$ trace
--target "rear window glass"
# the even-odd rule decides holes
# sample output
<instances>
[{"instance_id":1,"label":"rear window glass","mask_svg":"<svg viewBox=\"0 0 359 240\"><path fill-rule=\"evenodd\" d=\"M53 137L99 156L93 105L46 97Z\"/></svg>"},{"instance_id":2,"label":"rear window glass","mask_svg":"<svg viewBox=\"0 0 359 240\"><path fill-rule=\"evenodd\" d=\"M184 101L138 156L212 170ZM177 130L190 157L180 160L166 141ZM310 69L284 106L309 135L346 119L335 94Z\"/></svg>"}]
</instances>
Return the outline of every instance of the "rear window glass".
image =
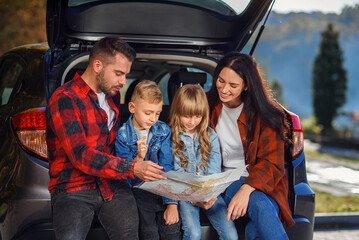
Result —
<instances>
[{"instance_id":1,"label":"rear window glass","mask_svg":"<svg viewBox=\"0 0 359 240\"><path fill-rule=\"evenodd\" d=\"M204 1L194 0L167 0L162 2L175 2L189 4L198 7L204 8L219 13L223 15L231 16L236 15L240 15L247 7L251 0L208 0ZM97 2L102 4L105 3L103 0L69 0L68 2L68 6L71 7L81 6L81 5L89 3L93 3ZM123 1L119 1L117 2L121 2ZM113 2L115 1L110 1Z\"/></svg>"},{"instance_id":2,"label":"rear window glass","mask_svg":"<svg viewBox=\"0 0 359 240\"><path fill-rule=\"evenodd\" d=\"M6 59L2 64L0 68L0 104L1 106L7 104L9 100L14 87L17 82L19 78L23 73L23 67L15 60L11 58L10 59Z\"/></svg>"},{"instance_id":3,"label":"rear window glass","mask_svg":"<svg viewBox=\"0 0 359 240\"><path fill-rule=\"evenodd\" d=\"M156 82L160 88L163 94L164 105L169 105L168 88L168 83L170 80L171 76L174 72L171 73L163 70L163 72L157 75L155 68L152 69L148 66L143 70L154 73L152 76L148 75L144 78L145 74L140 75L136 72L140 71L140 69L130 72L127 78L127 84L120 90L121 96L121 104L127 104L132 94L135 85L141 80L146 79L152 80ZM205 92L209 91L212 85L212 75L200 69L189 67L181 69L188 72L193 72L202 73L206 74L206 81L203 87ZM134 67L136 70L136 64L139 62L134 62ZM139 76L141 77L136 78L135 75ZM133 84L134 86L130 86Z\"/></svg>"}]
</instances>

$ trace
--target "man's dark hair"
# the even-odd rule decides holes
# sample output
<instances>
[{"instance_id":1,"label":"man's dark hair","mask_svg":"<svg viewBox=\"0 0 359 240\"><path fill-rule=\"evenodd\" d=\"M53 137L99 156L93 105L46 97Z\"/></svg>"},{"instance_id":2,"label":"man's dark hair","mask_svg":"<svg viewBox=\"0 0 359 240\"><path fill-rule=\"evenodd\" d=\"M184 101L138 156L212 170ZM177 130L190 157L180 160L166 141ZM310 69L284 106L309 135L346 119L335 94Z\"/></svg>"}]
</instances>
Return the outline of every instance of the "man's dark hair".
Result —
<instances>
[{"instance_id":1,"label":"man's dark hair","mask_svg":"<svg viewBox=\"0 0 359 240\"><path fill-rule=\"evenodd\" d=\"M136 53L134 49L127 43L120 38L118 37L106 37L96 42L90 53L90 62L94 60L93 59L97 58L105 64L112 62L117 53L120 53L124 55L129 61L133 62L136 56Z\"/></svg>"}]
</instances>

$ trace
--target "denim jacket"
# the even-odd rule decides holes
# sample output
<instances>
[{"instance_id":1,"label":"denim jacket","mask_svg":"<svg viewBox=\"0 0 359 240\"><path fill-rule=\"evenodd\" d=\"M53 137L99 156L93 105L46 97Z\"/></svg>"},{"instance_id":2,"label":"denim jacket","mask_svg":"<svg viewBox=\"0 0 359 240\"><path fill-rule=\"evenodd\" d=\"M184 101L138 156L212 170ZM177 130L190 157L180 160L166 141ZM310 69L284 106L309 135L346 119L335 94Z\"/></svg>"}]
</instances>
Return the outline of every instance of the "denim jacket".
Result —
<instances>
[{"instance_id":1,"label":"denim jacket","mask_svg":"<svg viewBox=\"0 0 359 240\"><path fill-rule=\"evenodd\" d=\"M221 157L219 140L217 135L214 130L210 128L210 134L209 138L210 144L210 153L208 157L208 161L206 165L207 168L207 172L204 172L200 166L202 163L202 158L201 151L198 138L198 134L197 132L193 140L191 136L184 133L179 134L180 139L183 141L184 145L184 152L183 150L184 155L188 160L187 169L183 169L181 166L179 157L175 155L174 168L175 170L181 172L187 172L195 174L197 169L201 175L208 175L221 172ZM171 146L173 152L174 148L174 144L172 141Z\"/></svg>"},{"instance_id":2,"label":"denim jacket","mask_svg":"<svg viewBox=\"0 0 359 240\"><path fill-rule=\"evenodd\" d=\"M148 149L146 155L145 160L150 160L155 163L163 167L163 171L166 172L174 169L173 164L173 159L170 144L171 131L169 127L163 122L159 120L150 128L149 136L150 140ZM137 146L137 141L139 140L132 122L133 115L131 115L128 120L120 128L117 135L115 145L116 152L116 156L126 159L134 159L137 155L138 151ZM136 177L133 179L127 179L131 185L138 185L143 181ZM170 199L163 197L163 202L166 204L175 203L176 205L178 201Z\"/></svg>"}]
</instances>

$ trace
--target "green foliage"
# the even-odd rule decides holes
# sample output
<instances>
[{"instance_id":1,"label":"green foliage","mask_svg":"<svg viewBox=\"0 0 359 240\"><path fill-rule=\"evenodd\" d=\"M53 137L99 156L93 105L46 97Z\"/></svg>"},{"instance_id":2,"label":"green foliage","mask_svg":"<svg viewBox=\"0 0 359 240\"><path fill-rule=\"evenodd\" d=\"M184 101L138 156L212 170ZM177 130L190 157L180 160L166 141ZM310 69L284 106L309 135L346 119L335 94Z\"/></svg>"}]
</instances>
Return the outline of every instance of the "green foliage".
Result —
<instances>
[{"instance_id":1,"label":"green foliage","mask_svg":"<svg viewBox=\"0 0 359 240\"><path fill-rule=\"evenodd\" d=\"M42 42L46 42L46 0L2 0L0 3L0 14L1 18L0 25L0 56L6 51L16 46L27 44Z\"/></svg>"},{"instance_id":2,"label":"green foliage","mask_svg":"<svg viewBox=\"0 0 359 240\"><path fill-rule=\"evenodd\" d=\"M302 126L304 134L304 136L308 136L320 134L322 129L321 128L321 127L316 124L316 121L314 117L310 117L310 118L301 119Z\"/></svg>"},{"instance_id":3,"label":"green foliage","mask_svg":"<svg viewBox=\"0 0 359 240\"><path fill-rule=\"evenodd\" d=\"M343 67L343 61L342 52L338 40L339 33L334 31L333 24L329 23L327 29L322 34L322 40L321 40L319 52L314 62L312 83L313 91L313 101L314 115L317 121L317 123L323 127L323 133L331 132L333 128L332 123L334 118L337 116L339 108L346 102L346 94L347 82L346 71Z\"/></svg>"},{"instance_id":4,"label":"green foliage","mask_svg":"<svg viewBox=\"0 0 359 240\"><path fill-rule=\"evenodd\" d=\"M278 102L283 105L284 105L283 94L283 88L280 82L275 78L269 82L269 86L273 95L273 96L276 100Z\"/></svg>"},{"instance_id":5,"label":"green foliage","mask_svg":"<svg viewBox=\"0 0 359 240\"><path fill-rule=\"evenodd\" d=\"M276 101L280 103L282 106L287 107L284 101L283 94L283 87L281 83L279 82L277 78L274 78L270 80L268 79L264 80L268 91ZM265 79L268 74L269 70L266 61L263 61L259 55L256 59L257 62L261 62L260 66L260 70L261 74L264 78Z\"/></svg>"},{"instance_id":6,"label":"green foliage","mask_svg":"<svg viewBox=\"0 0 359 240\"><path fill-rule=\"evenodd\" d=\"M354 164L358 164L359 160L358 158L346 157L338 154L334 154L324 153L318 151L312 150L310 150L304 149L306 157L315 158L321 158L325 160L333 160L340 161L345 163Z\"/></svg>"},{"instance_id":7,"label":"green foliage","mask_svg":"<svg viewBox=\"0 0 359 240\"><path fill-rule=\"evenodd\" d=\"M318 213L339 212L358 212L359 210L359 197L355 196L336 196L326 193L315 190L316 197L315 212Z\"/></svg>"}]
</instances>

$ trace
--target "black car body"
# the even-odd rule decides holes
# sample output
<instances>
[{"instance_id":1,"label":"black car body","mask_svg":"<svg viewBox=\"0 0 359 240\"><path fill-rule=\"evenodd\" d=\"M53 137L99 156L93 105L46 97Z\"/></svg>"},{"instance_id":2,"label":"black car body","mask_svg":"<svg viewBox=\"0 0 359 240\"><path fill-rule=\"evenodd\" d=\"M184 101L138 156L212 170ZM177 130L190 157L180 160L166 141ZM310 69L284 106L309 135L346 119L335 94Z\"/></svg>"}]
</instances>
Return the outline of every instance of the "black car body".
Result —
<instances>
[{"instance_id":1,"label":"black car body","mask_svg":"<svg viewBox=\"0 0 359 240\"><path fill-rule=\"evenodd\" d=\"M272 0L252 0L234 8L221 1L175 1L110 1L48 0L47 11L47 28L48 44L41 44L24 46L10 50L0 58L0 92L1 96L0 117L1 124L0 163L0 239L54 239L52 224L50 196L47 188L49 182L47 154L45 139L45 122L44 111L47 101L55 89L71 79L75 73L83 71L87 65L89 52L95 41L105 36L120 36L132 45L137 51L137 56L127 80L128 84L121 91L120 109L122 122L128 118L127 104L135 85L142 79L149 79L157 82L164 95L164 107L160 118L167 122L169 107L173 93L184 80L177 73L184 73L191 83L200 83L207 92L212 85L212 74L218 60L226 51L241 51L272 4ZM286 228L290 239L312 239L313 235L315 194L307 183L303 145L303 133L299 117L287 110L287 115L292 127L293 148L286 151L286 166L289 184L289 202L296 223L294 227ZM107 235L95 219L87 239L107 239ZM217 235L206 219L202 219L202 239L218 239ZM245 221L238 221L237 225L240 235L244 237Z\"/></svg>"}]
</instances>

